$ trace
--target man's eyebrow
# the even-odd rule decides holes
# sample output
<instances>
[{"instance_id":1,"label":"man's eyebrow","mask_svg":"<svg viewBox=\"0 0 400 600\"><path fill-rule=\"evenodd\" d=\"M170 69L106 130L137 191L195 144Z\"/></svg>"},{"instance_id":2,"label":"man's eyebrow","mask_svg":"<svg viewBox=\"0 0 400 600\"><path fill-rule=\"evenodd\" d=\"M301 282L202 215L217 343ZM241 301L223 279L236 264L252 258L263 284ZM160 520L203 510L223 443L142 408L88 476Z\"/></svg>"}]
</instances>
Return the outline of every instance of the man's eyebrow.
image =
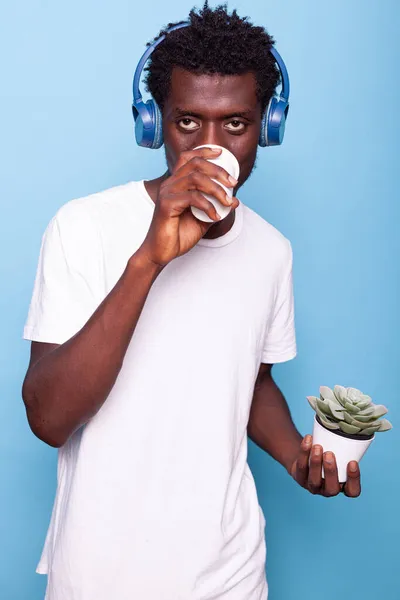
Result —
<instances>
[{"instance_id":1,"label":"man's eyebrow","mask_svg":"<svg viewBox=\"0 0 400 600\"><path fill-rule=\"evenodd\" d=\"M177 107L173 112L178 116L192 116L201 119L203 118L203 115L195 111L188 109ZM235 117L242 117L244 118L249 117L255 112L251 109L241 111L236 111L226 114L221 117L223 119L227 119Z\"/></svg>"}]
</instances>

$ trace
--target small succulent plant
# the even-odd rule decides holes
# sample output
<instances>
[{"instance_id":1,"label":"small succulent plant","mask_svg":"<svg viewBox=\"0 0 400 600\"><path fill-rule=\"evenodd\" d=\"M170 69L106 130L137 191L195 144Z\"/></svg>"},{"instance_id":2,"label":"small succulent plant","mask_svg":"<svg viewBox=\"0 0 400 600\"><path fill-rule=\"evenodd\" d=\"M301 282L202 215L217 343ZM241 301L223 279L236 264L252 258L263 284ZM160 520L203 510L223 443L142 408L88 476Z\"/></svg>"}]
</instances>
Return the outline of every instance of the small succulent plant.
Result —
<instances>
[{"instance_id":1,"label":"small succulent plant","mask_svg":"<svg viewBox=\"0 0 400 600\"><path fill-rule=\"evenodd\" d=\"M386 431L392 428L391 423L386 419L380 418L388 412L385 406L381 405L375 405L370 397L364 394L358 389L349 387L347 388L339 385L335 385L333 390L326 386L320 386L320 398L312 396L307 397L310 404L317 414L323 426L331 430L339 430L346 434L364 436L368 436L378 432Z\"/></svg>"}]
</instances>

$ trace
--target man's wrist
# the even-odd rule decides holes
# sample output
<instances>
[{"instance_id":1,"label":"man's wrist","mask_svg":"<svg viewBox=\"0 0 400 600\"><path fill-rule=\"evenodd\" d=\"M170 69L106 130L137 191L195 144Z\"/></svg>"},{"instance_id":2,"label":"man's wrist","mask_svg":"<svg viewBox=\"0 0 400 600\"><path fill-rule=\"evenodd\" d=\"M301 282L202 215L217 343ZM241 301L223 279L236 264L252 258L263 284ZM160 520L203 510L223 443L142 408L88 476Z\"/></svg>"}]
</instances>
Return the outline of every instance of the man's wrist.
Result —
<instances>
[{"instance_id":1,"label":"man's wrist","mask_svg":"<svg viewBox=\"0 0 400 600\"><path fill-rule=\"evenodd\" d=\"M128 266L129 270L137 271L148 274L150 277L155 279L162 271L164 267L152 261L145 251L140 248L136 253L132 255L128 262Z\"/></svg>"},{"instance_id":2,"label":"man's wrist","mask_svg":"<svg viewBox=\"0 0 400 600\"><path fill-rule=\"evenodd\" d=\"M293 440L288 447L284 457L282 461L282 464L290 476L293 476L292 472L293 466L299 454L302 441L302 437L300 433L296 431L296 434Z\"/></svg>"}]
</instances>

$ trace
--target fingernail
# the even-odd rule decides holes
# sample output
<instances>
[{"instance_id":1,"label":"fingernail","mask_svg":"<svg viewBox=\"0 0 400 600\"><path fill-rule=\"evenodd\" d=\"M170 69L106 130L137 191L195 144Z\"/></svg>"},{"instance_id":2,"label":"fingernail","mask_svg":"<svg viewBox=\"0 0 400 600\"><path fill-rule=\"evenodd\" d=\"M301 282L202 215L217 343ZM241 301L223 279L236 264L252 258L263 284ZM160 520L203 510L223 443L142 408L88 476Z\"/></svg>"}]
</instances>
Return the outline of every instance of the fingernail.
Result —
<instances>
[{"instance_id":1,"label":"fingernail","mask_svg":"<svg viewBox=\"0 0 400 600\"><path fill-rule=\"evenodd\" d=\"M333 454L331 452L327 452L325 455L325 459L328 464L332 464L333 462Z\"/></svg>"},{"instance_id":2,"label":"fingernail","mask_svg":"<svg viewBox=\"0 0 400 600\"><path fill-rule=\"evenodd\" d=\"M236 185L237 184L237 180L233 177L229 175L228 180L229 178L229 180L232 185Z\"/></svg>"},{"instance_id":3,"label":"fingernail","mask_svg":"<svg viewBox=\"0 0 400 600\"><path fill-rule=\"evenodd\" d=\"M349 466L350 471L352 472L356 472L357 470L357 463L355 462L351 462Z\"/></svg>"},{"instance_id":4,"label":"fingernail","mask_svg":"<svg viewBox=\"0 0 400 600\"><path fill-rule=\"evenodd\" d=\"M307 435L304 440L305 445L308 446L311 444L311 435Z\"/></svg>"},{"instance_id":5,"label":"fingernail","mask_svg":"<svg viewBox=\"0 0 400 600\"><path fill-rule=\"evenodd\" d=\"M314 448L314 454L318 456L321 454L321 448L317 446L317 447Z\"/></svg>"},{"instance_id":6,"label":"fingernail","mask_svg":"<svg viewBox=\"0 0 400 600\"><path fill-rule=\"evenodd\" d=\"M233 203L233 199L228 195L226 195L226 199L230 205Z\"/></svg>"},{"instance_id":7,"label":"fingernail","mask_svg":"<svg viewBox=\"0 0 400 600\"><path fill-rule=\"evenodd\" d=\"M221 149L219 148L210 148L211 151L215 153L220 153L221 151Z\"/></svg>"}]
</instances>

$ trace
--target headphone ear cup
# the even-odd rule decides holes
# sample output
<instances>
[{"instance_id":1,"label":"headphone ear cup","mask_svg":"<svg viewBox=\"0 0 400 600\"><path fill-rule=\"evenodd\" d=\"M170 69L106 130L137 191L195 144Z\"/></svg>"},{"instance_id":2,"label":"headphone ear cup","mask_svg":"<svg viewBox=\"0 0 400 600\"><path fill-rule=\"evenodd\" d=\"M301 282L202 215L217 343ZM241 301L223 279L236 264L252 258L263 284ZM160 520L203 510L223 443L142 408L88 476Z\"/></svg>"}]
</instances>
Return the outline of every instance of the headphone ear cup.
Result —
<instances>
[{"instance_id":1,"label":"headphone ear cup","mask_svg":"<svg viewBox=\"0 0 400 600\"><path fill-rule=\"evenodd\" d=\"M268 109L266 109L263 114L262 117L260 129L259 144L260 147L265 147L268 145L267 130Z\"/></svg>"},{"instance_id":2,"label":"headphone ear cup","mask_svg":"<svg viewBox=\"0 0 400 600\"><path fill-rule=\"evenodd\" d=\"M135 123L135 135L136 141L139 146L146 147L152 149L156 149L161 147L163 143L162 124L162 116L157 104L152 100L150 100L145 103L141 103L136 105L132 105L132 110Z\"/></svg>"},{"instance_id":3,"label":"headphone ear cup","mask_svg":"<svg viewBox=\"0 0 400 600\"><path fill-rule=\"evenodd\" d=\"M154 129L154 133L153 142L151 146L152 149L159 149L163 144L162 116L162 114L157 104L154 100L150 100L149 103L152 103L153 115Z\"/></svg>"},{"instance_id":4,"label":"headphone ear cup","mask_svg":"<svg viewBox=\"0 0 400 600\"><path fill-rule=\"evenodd\" d=\"M278 102L276 97L272 96L267 107L262 120L262 124L260 132L260 139L259 146L266 147L276 145L275 141L276 137L276 129L272 126L273 120L272 118L275 113L276 107Z\"/></svg>"},{"instance_id":5,"label":"headphone ear cup","mask_svg":"<svg viewBox=\"0 0 400 600\"><path fill-rule=\"evenodd\" d=\"M135 138L138 145L143 147L147 147L148 145L146 142L146 136L143 119L143 115L145 116L145 120L148 121L149 117L146 106L142 102L141 105L136 106L132 104L132 111L134 119L135 125Z\"/></svg>"},{"instance_id":6,"label":"headphone ear cup","mask_svg":"<svg viewBox=\"0 0 400 600\"><path fill-rule=\"evenodd\" d=\"M286 118L289 108L288 102L284 99L279 100L277 97L273 96L271 99L262 121L262 125L260 133L260 140L259 142L260 146L276 146L282 143L284 135L286 122Z\"/></svg>"}]
</instances>

